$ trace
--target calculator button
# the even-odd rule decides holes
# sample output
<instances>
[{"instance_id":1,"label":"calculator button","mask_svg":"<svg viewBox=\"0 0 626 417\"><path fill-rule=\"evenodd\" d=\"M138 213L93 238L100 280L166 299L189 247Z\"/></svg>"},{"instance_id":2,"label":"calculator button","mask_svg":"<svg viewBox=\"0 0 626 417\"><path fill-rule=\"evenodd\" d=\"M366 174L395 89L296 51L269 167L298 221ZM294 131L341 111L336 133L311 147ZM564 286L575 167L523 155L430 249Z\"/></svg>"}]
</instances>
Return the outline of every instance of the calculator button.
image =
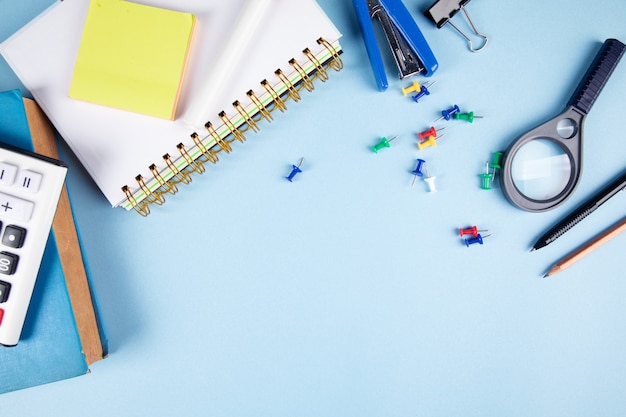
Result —
<instances>
[{"instance_id":1,"label":"calculator button","mask_svg":"<svg viewBox=\"0 0 626 417\"><path fill-rule=\"evenodd\" d=\"M42 176L41 174L33 171L27 170L21 170L18 175L15 184L16 187L29 192L34 193L38 192L41 184Z\"/></svg>"},{"instance_id":2,"label":"calculator button","mask_svg":"<svg viewBox=\"0 0 626 417\"><path fill-rule=\"evenodd\" d=\"M8 252L0 252L0 274L11 275L15 272L19 258L19 256L12 254Z\"/></svg>"},{"instance_id":3,"label":"calculator button","mask_svg":"<svg viewBox=\"0 0 626 417\"><path fill-rule=\"evenodd\" d=\"M0 308L0 324L1 326L3 316L4 314L4 310Z\"/></svg>"},{"instance_id":4,"label":"calculator button","mask_svg":"<svg viewBox=\"0 0 626 417\"><path fill-rule=\"evenodd\" d=\"M8 298L11 287L11 284L3 281L0 281L0 303L4 303Z\"/></svg>"},{"instance_id":5,"label":"calculator button","mask_svg":"<svg viewBox=\"0 0 626 417\"><path fill-rule=\"evenodd\" d=\"M9 217L19 220L28 221L32 215L34 207L34 203L4 193L0 193L0 214Z\"/></svg>"},{"instance_id":6,"label":"calculator button","mask_svg":"<svg viewBox=\"0 0 626 417\"><path fill-rule=\"evenodd\" d=\"M2 244L8 247L17 248L21 248L24 242L26 234L26 229L18 226L12 225L8 225L5 230L2 239Z\"/></svg>"},{"instance_id":7,"label":"calculator button","mask_svg":"<svg viewBox=\"0 0 626 417\"><path fill-rule=\"evenodd\" d=\"M14 165L4 162L0 162L0 184L7 185L12 185L14 182L18 168Z\"/></svg>"}]
</instances>

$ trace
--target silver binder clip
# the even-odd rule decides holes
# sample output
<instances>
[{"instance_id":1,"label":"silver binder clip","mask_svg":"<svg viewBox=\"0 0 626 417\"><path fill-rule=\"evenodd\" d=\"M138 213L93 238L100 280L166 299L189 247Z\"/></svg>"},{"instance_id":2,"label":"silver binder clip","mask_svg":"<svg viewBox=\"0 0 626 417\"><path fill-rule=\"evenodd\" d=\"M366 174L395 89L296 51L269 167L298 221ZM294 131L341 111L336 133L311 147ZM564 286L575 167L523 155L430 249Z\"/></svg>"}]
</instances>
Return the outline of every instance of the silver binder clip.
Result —
<instances>
[{"instance_id":1,"label":"silver binder clip","mask_svg":"<svg viewBox=\"0 0 626 417\"><path fill-rule=\"evenodd\" d=\"M488 37L479 31L478 31L474 23L465 7L470 0L437 0L425 13L424 11L425 16L435 23L438 29L446 24L450 25L467 40L471 52L479 52L488 44ZM483 44L478 48L474 48L471 38L452 22L452 17L460 10L462 10L475 34L483 39Z\"/></svg>"}]
</instances>

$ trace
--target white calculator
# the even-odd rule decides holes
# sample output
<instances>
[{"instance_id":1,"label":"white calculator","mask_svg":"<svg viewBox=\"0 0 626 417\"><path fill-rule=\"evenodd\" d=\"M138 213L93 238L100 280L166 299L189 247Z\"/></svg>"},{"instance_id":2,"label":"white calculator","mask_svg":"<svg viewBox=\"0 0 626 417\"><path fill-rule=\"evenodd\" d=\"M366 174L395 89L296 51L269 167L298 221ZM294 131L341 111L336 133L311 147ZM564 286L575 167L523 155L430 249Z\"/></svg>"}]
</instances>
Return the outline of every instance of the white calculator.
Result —
<instances>
[{"instance_id":1,"label":"white calculator","mask_svg":"<svg viewBox=\"0 0 626 417\"><path fill-rule=\"evenodd\" d=\"M19 149L0 143L0 344L6 346L15 346L19 341L43 255L68 168L60 161Z\"/></svg>"}]
</instances>

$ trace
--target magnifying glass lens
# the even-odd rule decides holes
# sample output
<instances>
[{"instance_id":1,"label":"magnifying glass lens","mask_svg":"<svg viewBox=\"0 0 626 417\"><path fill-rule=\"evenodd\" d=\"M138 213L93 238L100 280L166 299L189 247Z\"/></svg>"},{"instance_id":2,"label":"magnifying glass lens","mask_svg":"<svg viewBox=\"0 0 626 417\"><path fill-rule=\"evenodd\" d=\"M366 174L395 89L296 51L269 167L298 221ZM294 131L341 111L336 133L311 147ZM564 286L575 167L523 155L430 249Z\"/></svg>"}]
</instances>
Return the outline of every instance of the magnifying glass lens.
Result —
<instances>
[{"instance_id":1,"label":"magnifying glass lens","mask_svg":"<svg viewBox=\"0 0 626 417\"><path fill-rule=\"evenodd\" d=\"M561 193L567 186L571 176L572 166L569 156L559 144L552 140L540 138L528 142L517 151L511 164L512 180L519 192L530 199L541 201L552 199Z\"/></svg>"}]
</instances>

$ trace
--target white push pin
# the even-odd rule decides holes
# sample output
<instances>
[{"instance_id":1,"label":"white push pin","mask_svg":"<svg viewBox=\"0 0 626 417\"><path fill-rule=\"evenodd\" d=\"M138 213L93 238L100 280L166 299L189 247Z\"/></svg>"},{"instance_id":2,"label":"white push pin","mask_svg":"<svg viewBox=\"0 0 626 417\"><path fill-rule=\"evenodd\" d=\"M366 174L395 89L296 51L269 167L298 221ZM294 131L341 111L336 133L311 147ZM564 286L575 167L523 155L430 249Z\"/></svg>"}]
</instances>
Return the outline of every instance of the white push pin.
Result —
<instances>
[{"instance_id":1,"label":"white push pin","mask_svg":"<svg viewBox=\"0 0 626 417\"><path fill-rule=\"evenodd\" d=\"M426 177L424 177L424 181L428 184L429 192L436 192L437 190L435 183L436 176L430 176L429 172L427 168L425 168L426 173Z\"/></svg>"}]
</instances>

